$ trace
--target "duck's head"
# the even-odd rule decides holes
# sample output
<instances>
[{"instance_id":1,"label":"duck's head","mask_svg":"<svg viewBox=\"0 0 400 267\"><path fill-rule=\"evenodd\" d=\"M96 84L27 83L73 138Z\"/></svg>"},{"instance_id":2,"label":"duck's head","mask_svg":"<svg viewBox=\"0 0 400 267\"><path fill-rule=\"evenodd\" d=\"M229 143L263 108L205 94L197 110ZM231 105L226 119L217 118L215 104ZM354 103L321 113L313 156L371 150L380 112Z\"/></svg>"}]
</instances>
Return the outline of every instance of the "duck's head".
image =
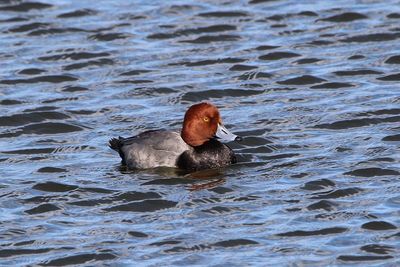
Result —
<instances>
[{"instance_id":1,"label":"duck's head","mask_svg":"<svg viewBox=\"0 0 400 267\"><path fill-rule=\"evenodd\" d=\"M188 144L194 147L199 146L203 144L211 139L215 138L219 140L225 142L233 141L235 140L240 142L241 138L227 130L223 125L218 109L212 104L203 102L198 104L193 105L189 108L185 114L181 134L182 139Z\"/></svg>"}]
</instances>

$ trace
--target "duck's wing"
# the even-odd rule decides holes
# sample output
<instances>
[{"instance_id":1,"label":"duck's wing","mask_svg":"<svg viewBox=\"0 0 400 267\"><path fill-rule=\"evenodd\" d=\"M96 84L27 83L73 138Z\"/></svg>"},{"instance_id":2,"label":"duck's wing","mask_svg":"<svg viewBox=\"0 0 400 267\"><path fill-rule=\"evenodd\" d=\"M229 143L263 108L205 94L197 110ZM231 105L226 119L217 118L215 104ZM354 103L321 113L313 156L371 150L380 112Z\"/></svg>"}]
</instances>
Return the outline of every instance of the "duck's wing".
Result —
<instances>
[{"instance_id":1,"label":"duck's wing","mask_svg":"<svg viewBox=\"0 0 400 267\"><path fill-rule=\"evenodd\" d=\"M185 143L178 132L167 131L163 130L154 130L150 131L147 131L135 136L127 138L110 139L110 147L116 147L122 159L123 163L127 164L131 168L149 168L161 166L166 166L173 167L176 165L176 161L180 154L189 149L191 147Z\"/></svg>"}]
</instances>

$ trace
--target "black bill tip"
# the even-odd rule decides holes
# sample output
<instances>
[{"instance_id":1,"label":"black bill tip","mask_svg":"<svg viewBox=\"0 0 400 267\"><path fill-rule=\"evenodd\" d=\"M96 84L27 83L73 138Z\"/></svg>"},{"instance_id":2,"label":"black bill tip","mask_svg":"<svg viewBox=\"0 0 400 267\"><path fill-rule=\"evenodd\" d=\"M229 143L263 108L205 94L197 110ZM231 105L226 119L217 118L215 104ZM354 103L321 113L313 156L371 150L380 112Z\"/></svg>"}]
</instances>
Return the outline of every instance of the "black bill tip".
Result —
<instances>
[{"instance_id":1,"label":"black bill tip","mask_svg":"<svg viewBox=\"0 0 400 267\"><path fill-rule=\"evenodd\" d=\"M239 141L237 142L243 141L243 138L239 136L238 135L235 139L235 141Z\"/></svg>"}]
</instances>

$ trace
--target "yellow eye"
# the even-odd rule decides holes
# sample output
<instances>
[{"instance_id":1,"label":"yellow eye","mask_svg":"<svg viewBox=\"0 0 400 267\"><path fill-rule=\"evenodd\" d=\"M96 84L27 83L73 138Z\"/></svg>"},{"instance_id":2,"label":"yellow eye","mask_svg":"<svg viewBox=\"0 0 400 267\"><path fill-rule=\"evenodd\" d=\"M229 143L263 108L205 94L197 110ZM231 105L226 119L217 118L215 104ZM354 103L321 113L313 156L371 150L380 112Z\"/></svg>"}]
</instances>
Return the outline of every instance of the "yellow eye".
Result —
<instances>
[{"instance_id":1,"label":"yellow eye","mask_svg":"<svg viewBox=\"0 0 400 267\"><path fill-rule=\"evenodd\" d=\"M204 122L209 122L210 118L209 120L209 117L203 117Z\"/></svg>"}]
</instances>

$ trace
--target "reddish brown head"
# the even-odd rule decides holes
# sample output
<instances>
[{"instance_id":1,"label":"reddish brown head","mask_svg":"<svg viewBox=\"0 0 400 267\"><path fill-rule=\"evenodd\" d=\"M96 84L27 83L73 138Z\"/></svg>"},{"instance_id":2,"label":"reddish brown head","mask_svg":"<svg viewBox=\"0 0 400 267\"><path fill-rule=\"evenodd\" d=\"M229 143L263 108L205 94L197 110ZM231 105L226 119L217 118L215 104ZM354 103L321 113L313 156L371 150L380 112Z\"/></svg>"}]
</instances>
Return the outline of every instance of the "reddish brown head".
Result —
<instances>
[{"instance_id":1,"label":"reddish brown head","mask_svg":"<svg viewBox=\"0 0 400 267\"><path fill-rule=\"evenodd\" d=\"M209 103L200 103L191 106L187 111L184 118L181 134L182 139L188 144L192 146L199 146L201 145L215 136L219 124L223 124L222 123L218 109L213 105Z\"/></svg>"},{"instance_id":2,"label":"reddish brown head","mask_svg":"<svg viewBox=\"0 0 400 267\"><path fill-rule=\"evenodd\" d=\"M231 133L223 126L221 117L217 108L213 105L209 103L199 103L191 106L185 114L181 136L184 141L188 144L192 146L199 146L211 139L214 138L220 139L222 141L226 141L241 140L241 138Z\"/></svg>"}]
</instances>

